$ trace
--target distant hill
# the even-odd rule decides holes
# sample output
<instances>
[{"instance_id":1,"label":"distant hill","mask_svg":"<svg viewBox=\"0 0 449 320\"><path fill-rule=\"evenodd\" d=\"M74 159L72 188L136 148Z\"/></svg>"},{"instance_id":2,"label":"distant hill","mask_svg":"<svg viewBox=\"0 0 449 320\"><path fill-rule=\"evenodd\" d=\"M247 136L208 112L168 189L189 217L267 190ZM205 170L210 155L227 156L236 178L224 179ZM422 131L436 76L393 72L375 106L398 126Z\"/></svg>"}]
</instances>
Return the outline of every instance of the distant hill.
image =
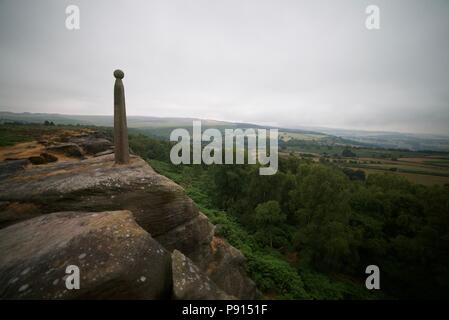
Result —
<instances>
[{"instance_id":1,"label":"distant hill","mask_svg":"<svg viewBox=\"0 0 449 320\"><path fill-rule=\"evenodd\" d=\"M325 128L315 127L317 128L279 128L281 137L284 141L292 139L310 141L322 144L346 144L355 146L374 147L398 149L406 149L416 151L449 151L449 136L412 134L389 132L380 132ZM248 123L238 123L206 119L173 117L135 116L127 116L128 127L142 130L149 134L166 138L174 128L182 128L191 129L193 120L201 120L204 129L213 127L222 130L228 128L273 128L269 126L264 126ZM0 123L16 122L27 123L42 123L47 120L62 125L76 125L113 126L113 115L73 115L42 113L28 113L0 112Z\"/></svg>"},{"instance_id":2,"label":"distant hill","mask_svg":"<svg viewBox=\"0 0 449 320\"><path fill-rule=\"evenodd\" d=\"M56 124L70 125L74 125L78 124L82 125L111 126L113 125L113 115L73 115L42 113L28 113L0 112L0 123L14 122L33 123L42 123L45 121L52 121ZM217 126L236 127L237 124L229 122L191 118L164 117L142 116L127 116L128 126L134 128L145 128L150 127L154 128L173 127L180 127L191 126L193 120L201 120L203 125L208 126Z\"/></svg>"},{"instance_id":3,"label":"distant hill","mask_svg":"<svg viewBox=\"0 0 449 320\"><path fill-rule=\"evenodd\" d=\"M133 128L153 130L156 132L161 132L170 131L175 128L192 128L192 121L200 120L204 128L212 127L220 129L227 128L272 128L272 127L246 123L236 123L216 120L192 118L168 117L138 116L127 116L127 123L129 128ZM0 112L0 123L16 122L27 123L42 123L48 121L63 125L78 125L113 126L113 116L109 115L100 116L80 115L69 115L42 113L26 113ZM308 130L279 128L280 131L293 133L326 135Z\"/></svg>"},{"instance_id":4,"label":"distant hill","mask_svg":"<svg viewBox=\"0 0 449 320\"><path fill-rule=\"evenodd\" d=\"M446 152L449 151L449 136L430 134L399 133L395 132L369 131L340 129L322 128L313 128L313 129L326 134L335 136L365 144L373 145L384 148L405 149L416 151L442 151Z\"/></svg>"}]
</instances>

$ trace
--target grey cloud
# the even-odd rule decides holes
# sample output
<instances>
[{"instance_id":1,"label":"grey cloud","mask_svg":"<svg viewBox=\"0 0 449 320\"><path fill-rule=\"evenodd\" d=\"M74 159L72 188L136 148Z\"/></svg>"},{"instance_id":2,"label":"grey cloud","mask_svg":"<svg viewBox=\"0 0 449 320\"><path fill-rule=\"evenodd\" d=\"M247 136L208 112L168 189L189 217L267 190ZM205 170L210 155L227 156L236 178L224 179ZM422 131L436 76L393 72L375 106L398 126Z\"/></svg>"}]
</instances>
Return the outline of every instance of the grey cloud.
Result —
<instances>
[{"instance_id":1,"label":"grey cloud","mask_svg":"<svg viewBox=\"0 0 449 320\"><path fill-rule=\"evenodd\" d=\"M282 1L268 0L116 1L93 0L49 1L2 0L0 4L0 107L11 111L54 112L73 114L112 114L112 71L119 66L124 70L128 115L186 116L272 124L283 126L323 126L362 129L444 133L448 135L449 101L449 2L442 0L422 1L412 0ZM65 7L70 4L79 5L81 13L81 28L78 32L65 30ZM381 31L368 31L364 26L367 4L377 4L381 10Z\"/></svg>"}]
</instances>

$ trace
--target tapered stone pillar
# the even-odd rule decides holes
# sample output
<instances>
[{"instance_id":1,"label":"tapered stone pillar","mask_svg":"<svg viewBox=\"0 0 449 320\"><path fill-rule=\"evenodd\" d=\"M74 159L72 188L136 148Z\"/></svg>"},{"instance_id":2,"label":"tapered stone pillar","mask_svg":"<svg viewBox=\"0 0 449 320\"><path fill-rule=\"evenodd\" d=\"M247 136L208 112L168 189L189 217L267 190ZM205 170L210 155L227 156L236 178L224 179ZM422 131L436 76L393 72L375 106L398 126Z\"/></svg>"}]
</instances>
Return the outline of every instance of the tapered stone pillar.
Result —
<instances>
[{"instance_id":1,"label":"tapered stone pillar","mask_svg":"<svg viewBox=\"0 0 449 320\"><path fill-rule=\"evenodd\" d=\"M124 88L122 80L124 76L123 71L119 70L114 70L114 77L116 78L114 88L114 133L115 155L115 163L120 164L124 164L129 163L129 149L128 138L127 125L126 114L125 101Z\"/></svg>"}]
</instances>

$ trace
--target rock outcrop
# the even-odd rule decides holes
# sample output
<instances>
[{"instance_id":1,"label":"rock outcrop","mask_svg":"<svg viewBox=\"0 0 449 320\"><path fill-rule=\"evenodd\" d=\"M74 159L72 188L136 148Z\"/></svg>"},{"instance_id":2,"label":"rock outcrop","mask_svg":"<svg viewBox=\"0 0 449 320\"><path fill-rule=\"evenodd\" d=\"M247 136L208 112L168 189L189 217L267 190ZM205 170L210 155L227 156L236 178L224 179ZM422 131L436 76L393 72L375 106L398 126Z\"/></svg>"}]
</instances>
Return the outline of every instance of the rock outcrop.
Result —
<instances>
[{"instance_id":1,"label":"rock outcrop","mask_svg":"<svg viewBox=\"0 0 449 320\"><path fill-rule=\"evenodd\" d=\"M26 166L30 163L28 159L22 159L18 160L10 160L0 163L0 180L6 179L10 176L14 175L19 171L24 170Z\"/></svg>"},{"instance_id":2,"label":"rock outcrop","mask_svg":"<svg viewBox=\"0 0 449 320\"><path fill-rule=\"evenodd\" d=\"M199 213L193 201L186 196L182 188L167 178L157 174L143 159L133 155L129 165L116 165L112 154L79 161L67 161L51 163L44 166L35 166L19 171L14 175L0 181L0 201L7 201L11 203L32 204L38 208L40 214L62 211L99 211L123 209L132 211L138 223L154 237L163 235L197 217ZM184 247L189 251L193 251L197 244L195 239L190 248ZM3 224L9 224L14 221L2 221ZM14 219L21 220L20 213ZM186 243L191 239L184 239Z\"/></svg>"},{"instance_id":3,"label":"rock outcrop","mask_svg":"<svg viewBox=\"0 0 449 320\"><path fill-rule=\"evenodd\" d=\"M60 144L51 146L49 146L45 149L49 152L59 153L68 157L82 158L83 157L83 153L81 149L77 144L73 143L68 143L64 144Z\"/></svg>"},{"instance_id":4,"label":"rock outcrop","mask_svg":"<svg viewBox=\"0 0 449 320\"><path fill-rule=\"evenodd\" d=\"M115 211L113 212L87 213L83 212L62 212L45 215L13 225L0 231L0 298L5 299L17 298L36 299L156 299L170 298L172 290L171 260L168 252L135 222L130 211ZM72 265L79 267L80 285L78 290L69 290L66 285L67 276L72 273L66 273L66 268Z\"/></svg>"},{"instance_id":5,"label":"rock outcrop","mask_svg":"<svg viewBox=\"0 0 449 320\"><path fill-rule=\"evenodd\" d=\"M255 299L260 293L256 291L254 283L244 272L246 259L241 252L229 244L222 238L214 236L208 246L202 246L203 251L197 250L191 257L199 267L224 291L242 299Z\"/></svg>"},{"instance_id":6,"label":"rock outcrop","mask_svg":"<svg viewBox=\"0 0 449 320\"><path fill-rule=\"evenodd\" d=\"M179 251L175 249L172 254L173 289L173 299L178 300L230 300L235 299L235 297L228 295L224 292L206 275L188 258Z\"/></svg>"},{"instance_id":7,"label":"rock outcrop","mask_svg":"<svg viewBox=\"0 0 449 320\"><path fill-rule=\"evenodd\" d=\"M130 163L125 165L115 165L114 155L109 153L111 145L103 142L97 144L103 147L89 149L86 145L97 145L94 140L103 138L88 135L74 138L66 138L64 142L77 143L83 151L83 159L72 159L40 165L29 165L24 167L24 163L18 163L8 167L7 173L0 181L0 229L30 218L61 211L86 212L96 212L120 210L128 210L132 212L138 225L146 231L168 251L179 250L195 264L223 291L238 298L253 299L256 294L255 284L246 276L243 255L225 241L214 235L214 227L205 215L200 212L194 203L185 193L182 187L165 177L158 174L142 159L136 156L130 156ZM100 156L96 151L106 154Z\"/></svg>"}]
</instances>

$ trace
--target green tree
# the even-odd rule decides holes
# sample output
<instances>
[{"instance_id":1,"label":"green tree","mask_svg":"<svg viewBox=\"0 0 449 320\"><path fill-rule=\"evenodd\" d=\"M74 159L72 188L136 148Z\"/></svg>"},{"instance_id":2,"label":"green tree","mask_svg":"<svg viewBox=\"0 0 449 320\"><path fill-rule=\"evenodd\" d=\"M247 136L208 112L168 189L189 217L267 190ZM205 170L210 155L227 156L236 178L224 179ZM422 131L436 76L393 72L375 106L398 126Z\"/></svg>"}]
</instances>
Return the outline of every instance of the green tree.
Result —
<instances>
[{"instance_id":1,"label":"green tree","mask_svg":"<svg viewBox=\"0 0 449 320\"><path fill-rule=\"evenodd\" d=\"M325 269L340 270L344 267L354 267L358 259L357 250L357 233L352 230L349 224L349 218L351 214L351 209L349 205L348 188L349 181L345 175L329 167L321 165L313 165L300 183L300 188L296 194L299 198L300 207L297 211L299 226L295 239L296 245L302 255L307 258L316 268Z\"/></svg>"},{"instance_id":2,"label":"green tree","mask_svg":"<svg viewBox=\"0 0 449 320\"><path fill-rule=\"evenodd\" d=\"M342 151L341 155L344 157L356 157L356 155L351 149L347 148L346 148Z\"/></svg>"},{"instance_id":3,"label":"green tree","mask_svg":"<svg viewBox=\"0 0 449 320\"><path fill-rule=\"evenodd\" d=\"M285 222L286 218L285 214L282 213L278 201L271 200L264 203L258 204L255 210L253 221L255 222L255 226L258 230L257 234L267 236L269 244L272 249L273 246L273 238L276 232L278 232L281 225Z\"/></svg>"}]
</instances>

